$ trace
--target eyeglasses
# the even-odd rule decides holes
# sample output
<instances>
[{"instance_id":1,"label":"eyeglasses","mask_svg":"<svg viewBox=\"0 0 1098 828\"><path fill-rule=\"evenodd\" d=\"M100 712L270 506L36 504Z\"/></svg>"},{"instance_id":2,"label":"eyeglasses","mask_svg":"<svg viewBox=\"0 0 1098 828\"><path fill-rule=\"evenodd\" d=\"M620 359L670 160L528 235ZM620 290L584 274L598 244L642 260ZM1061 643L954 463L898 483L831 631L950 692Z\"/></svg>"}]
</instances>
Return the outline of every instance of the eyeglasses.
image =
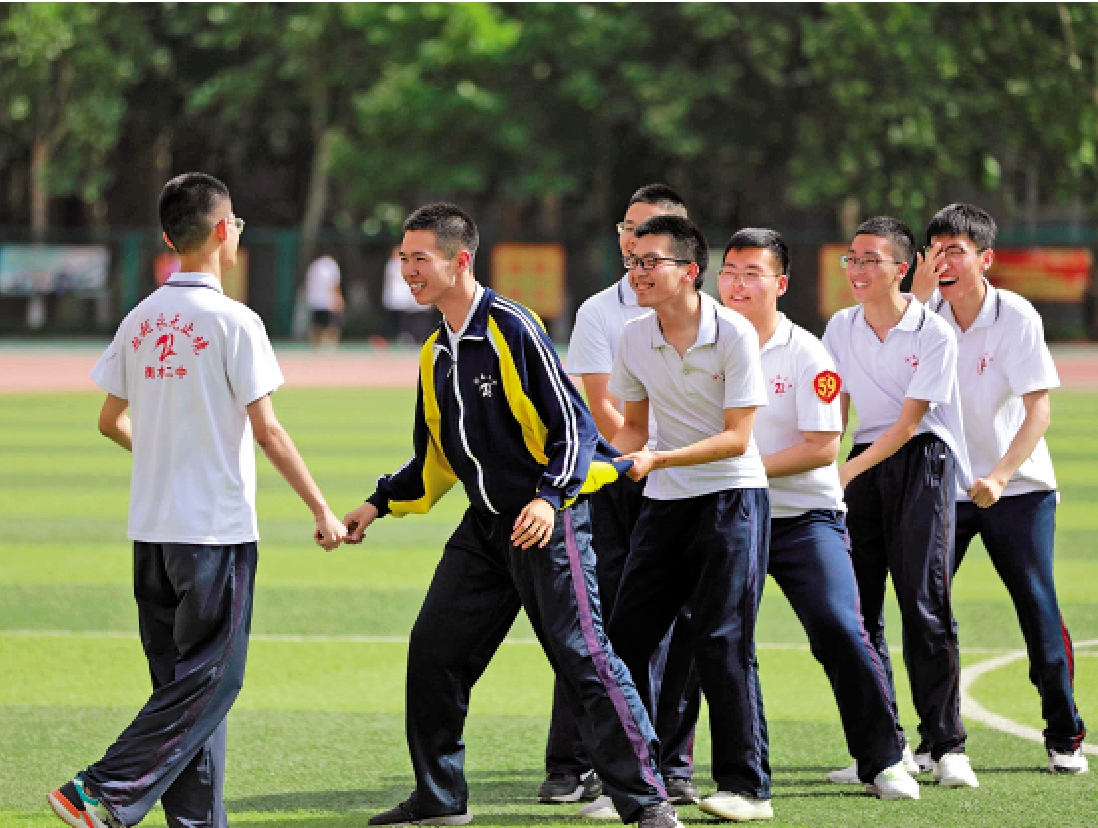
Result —
<instances>
[{"instance_id":1,"label":"eyeglasses","mask_svg":"<svg viewBox=\"0 0 1098 828\"><path fill-rule=\"evenodd\" d=\"M843 269L854 269L861 267L868 269L877 268L886 263L895 264L903 264L904 262L889 260L884 260L874 257L859 257L847 255L840 256L840 264Z\"/></svg>"},{"instance_id":2,"label":"eyeglasses","mask_svg":"<svg viewBox=\"0 0 1098 828\"><path fill-rule=\"evenodd\" d=\"M722 267L718 274L718 278L725 281L733 282L737 280L744 284L754 284L759 282L766 277L776 277L781 274L773 274L755 271L742 271L726 267Z\"/></svg>"},{"instance_id":3,"label":"eyeglasses","mask_svg":"<svg viewBox=\"0 0 1098 828\"><path fill-rule=\"evenodd\" d=\"M245 222L243 219L236 217L226 217L221 220L223 221L228 225L234 226L238 234L242 233L245 226Z\"/></svg>"},{"instance_id":4,"label":"eyeglasses","mask_svg":"<svg viewBox=\"0 0 1098 828\"><path fill-rule=\"evenodd\" d=\"M623 259L623 265L628 270L638 269L644 271L652 271L663 262L670 262L685 265L693 264L692 260L686 259L665 257L647 256L642 257L632 256L625 256Z\"/></svg>"}]
</instances>

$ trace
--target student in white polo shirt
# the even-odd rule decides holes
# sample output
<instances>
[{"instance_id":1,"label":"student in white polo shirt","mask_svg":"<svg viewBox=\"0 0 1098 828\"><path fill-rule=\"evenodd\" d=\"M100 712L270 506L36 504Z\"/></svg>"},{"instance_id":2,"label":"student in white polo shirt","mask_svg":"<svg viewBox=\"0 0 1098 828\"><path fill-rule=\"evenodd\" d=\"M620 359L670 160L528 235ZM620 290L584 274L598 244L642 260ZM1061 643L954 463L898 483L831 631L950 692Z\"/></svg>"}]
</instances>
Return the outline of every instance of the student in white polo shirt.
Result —
<instances>
[{"instance_id":1,"label":"student in white polo shirt","mask_svg":"<svg viewBox=\"0 0 1098 828\"><path fill-rule=\"evenodd\" d=\"M971 478L964 442L956 369L957 343L951 328L915 298L900 292L900 284L914 257L914 239L908 226L895 218L877 217L862 223L842 261L858 304L833 315L822 339L840 374L844 428L851 403L859 416L852 452L839 471L848 509L847 520L864 624L886 670L892 674L882 616L886 578L890 572L902 617L903 651L923 743L928 750L935 780L945 787L977 787L978 781L964 752L966 734L959 713L959 647L951 610L950 579L953 558L956 487L970 488Z\"/></svg>"},{"instance_id":2,"label":"student in white polo shirt","mask_svg":"<svg viewBox=\"0 0 1098 828\"><path fill-rule=\"evenodd\" d=\"M683 619L660 646L650 665L652 691L655 695L653 721L661 746L661 773L672 804L695 804L700 794L692 783L694 730L700 706L700 695L689 637L688 618ZM579 376L600 434L611 441L624 422L618 400L606 390L622 330L627 322L652 311L639 305L626 273L618 282L587 299L579 308L568 349L567 368L570 375ZM559 678L555 683L553 709L546 749L546 777L538 789L538 801L549 803L596 800L579 812L584 816L617 818L609 797L597 797L601 786L584 751L578 726L570 713ZM593 542L601 606L604 618L610 618L629 547L629 540L640 509L644 484L624 476L590 495ZM679 194L665 184L653 183L639 188L630 199L623 219L617 226L620 249L623 256L630 254L636 228L648 218L661 215L687 216L687 208Z\"/></svg>"},{"instance_id":3,"label":"student in white polo shirt","mask_svg":"<svg viewBox=\"0 0 1098 828\"><path fill-rule=\"evenodd\" d=\"M1051 418L1049 390L1061 384L1045 341L1041 319L1031 304L1018 294L992 286L984 275L993 262L997 227L990 213L970 204L952 204L936 213L927 230L928 253L917 268L912 290L952 327L959 342L958 368L967 447L975 481L971 492L958 493L955 572L972 540L978 533L1015 606L1031 663L1030 676L1039 693L1047 726L1044 735L1051 773L1085 773L1089 766L1081 748L1086 729L1074 702L1072 642L1057 602L1053 565L1057 482L1044 435Z\"/></svg>"},{"instance_id":4,"label":"student in white polo shirt","mask_svg":"<svg viewBox=\"0 0 1098 828\"><path fill-rule=\"evenodd\" d=\"M753 431L770 483L771 525L768 572L782 589L807 633L812 651L830 679L851 754L856 758L853 782L865 782L868 791L883 799L919 799L919 787L905 767L903 748L883 667L865 632L858 603L857 583L851 562L844 514L846 510L836 464L842 433L839 376L820 340L778 312L778 298L787 292L790 266L790 248L778 232L764 228L745 228L734 233L726 247L718 284L723 303L748 319L758 333L769 404L757 411Z\"/></svg>"},{"instance_id":5,"label":"student in white polo shirt","mask_svg":"<svg viewBox=\"0 0 1098 828\"><path fill-rule=\"evenodd\" d=\"M636 231L636 244L628 261L629 277L640 304L656 311L625 324L608 389L625 403L624 425L612 442L635 464L629 474L637 479L649 476L608 632L611 642L629 668L639 689L647 681L648 660L684 606L690 610L696 669L708 702L712 737L712 772L719 791L699 803L703 811L730 820L767 819L773 817L767 733L754 648L755 623L766 572L770 512L766 475L751 433L756 408L767 404L755 330L742 316L723 307L700 290L709 253L703 234L688 220L674 215L649 218ZM657 425L657 448L648 449L650 411Z\"/></svg>"},{"instance_id":6,"label":"student in white polo shirt","mask_svg":"<svg viewBox=\"0 0 1098 828\"><path fill-rule=\"evenodd\" d=\"M269 395L284 381L261 321L254 312L224 295L219 277L234 263L243 221L234 217L227 187L212 176L190 172L168 181L160 196L159 211L165 240L180 254L182 269L126 316L111 344L92 370L93 380L108 393L98 423L103 434L133 453L128 536L134 543L134 588L142 643L149 663L154 693L102 758L48 796L55 813L73 828L133 827L161 800L169 825L220 828L227 826L222 792L225 768L226 716L242 685L250 627L258 535L255 506L256 476L252 436L316 517L316 541L326 549L336 548L347 531L328 507L289 436L276 420Z\"/></svg>"}]
</instances>

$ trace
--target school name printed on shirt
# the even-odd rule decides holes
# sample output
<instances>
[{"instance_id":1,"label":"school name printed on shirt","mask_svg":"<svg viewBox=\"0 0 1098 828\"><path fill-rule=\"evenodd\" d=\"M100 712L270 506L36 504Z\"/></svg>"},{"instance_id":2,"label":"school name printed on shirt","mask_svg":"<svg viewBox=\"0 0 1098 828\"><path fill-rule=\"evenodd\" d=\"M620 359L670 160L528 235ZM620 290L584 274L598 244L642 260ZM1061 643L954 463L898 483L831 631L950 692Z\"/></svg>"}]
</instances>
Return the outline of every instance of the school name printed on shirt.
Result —
<instances>
[{"instance_id":1,"label":"school name printed on shirt","mask_svg":"<svg viewBox=\"0 0 1098 828\"><path fill-rule=\"evenodd\" d=\"M156 338L153 342L153 354L158 363L144 366L142 376L147 379L183 378L190 372L183 366L174 364L169 360L180 355L175 349L178 342L180 348L185 350L189 347L196 357L211 344L203 337L195 333L193 322L182 323L181 314L176 313L170 320L161 312L153 323L146 319L140 323L137 335L132 338L131 345L136 353L147 338L155 334Z\"/></svg>"}]
</instances>

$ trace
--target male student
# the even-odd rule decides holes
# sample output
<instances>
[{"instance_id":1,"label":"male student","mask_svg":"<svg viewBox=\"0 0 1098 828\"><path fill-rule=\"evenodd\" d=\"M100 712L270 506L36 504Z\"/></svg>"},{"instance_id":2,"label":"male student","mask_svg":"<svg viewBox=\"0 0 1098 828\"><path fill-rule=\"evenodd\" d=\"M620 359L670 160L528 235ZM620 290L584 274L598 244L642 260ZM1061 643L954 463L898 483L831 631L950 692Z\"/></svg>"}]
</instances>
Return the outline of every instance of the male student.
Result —
<instances>
[{"instance_id":1,"label":"male student","mask_svg":"<svg viewBox=\"0 0 1098 828\"><path fill-rule=\"evenodd\" d=\"M243 221L235 216L227 187L212 176L191 172L168 181L160 196L159 213L165 241L181 256L181 270L128 314L91 374L107 395L99 419L100 432L133 454L128 536L133 541L134 585L140 631L154 689L147 703L101 759L48 796L54 812L73 828L98 828L137 825L159 800L170 825L221 828L227 825L222 793L225 768L226 716L243 683L250 625L258 538L255 504L256 476L252 437L315 515L317 542L326 549L336 548L346 533L342 523L331 512L291 440L275 418L270 396L284 381L259 316L223 294L220 275L234 264Z\"/></svg>"},{"instance_id":2,"label":"male student","mask_svg":"<svg viewBox=\"0 0 1098 828\"><path fill-rule=\"evenodd\" d=\"M378 516L425 512L460 479L471 504L445 549L409 639L406 720L416 788L408 800L369 821L374 825L461 825L470 822L462 734L471 689L509 630L520 608L524 608L557 674L564 680L567 700L579 724L586 751L622 817L646 828L678 828L681 824L667 798L656 762L658 742L626 667L609 646L604 633L595 578L588 505L580 494L618 476L607 445L602 446L607 460L594 460L600 441L589 411L561 367L550 339L533 313L476 283L472 267L479 240L474 220L453 204L432 204L416 210L406 219L400 254L405 279L418 302L437 306L445 320L423 345L412 458L394 474L381 477L374 495L345 518L354 543Z\"/></svg>"},{"instance_id":3,"label":"male student","mask_svg":"<svg viewBox=\"0 0 1098 828\"><path fill-rule=\"evenodd\" d=\"M769 404L756 412L753 432L769 479L771 512L768 572L780 586L807 632L813 654L825 669L834 692L850 752L856 759L857 775L869 792L883 799L919 799L919 786L907 771L883 667L865 632L858 603L857 585L850 559L844 515L846 511L836 463L842 431L839 378L821 341L777 311L778 298L788 291L790 249L780 234L768 228L748 228L737 231L727 243L718 285L723 304L748 318L758 335Z\"/></svg>"},{"instance_id":4,"label":"male student","mask_svg":"<svg viewBox=\"0 0 1098 828\"><path fill-rule=\"evenodd\" d=\"M630 476L648 479L609 629L611 640L641 687L646 681L649 658L681 610L688 607L696 668L709 705L713 754L712 769L719 791L699 803L702 810L728 820L771 819L768 743L754 651L755 619L765 577L770 517L766 475L751 433L756 407L767 404L755 331L742 316L721 306L700 290L709 252L703 235L689 220L676 216L656 216L639 225L627 268L639 304L655 311L625 324L609 383L610 392L625 402L624 422L613 443L634 464ZM648 448L650 412L656 421L657 443L654 450Z\"/></svg>"},{"instance_id":5,"label":"male student","mask_svg":"<svg viewBox=\"0 0 1098 828\"><path fill-rule=\"evenodd\" d=\"M891 217L876 217L861 224L842 263L858 304L833 315L822 340L835 362L840 378L844 428L851 402L859 418L849 459L838 469L848 508L847 522L864 623L884 666L891 673L882 615L886 577L890 572L902 616L904 657L923 740L930 753L934 779L946 787L978 787L978 781L964 752L966 734L959 715L959 649L951 611L950 576L953 559L956 484L966 489L972 484L964 442L956 369L957 343L951 328L915 298L899 291L914 255L913 235L905 223Z\"/></svg>"},{"instance_id":6,"label":"male student","mask_svg":"<svg viewBox=\"0 0 1098 828\"><path fill-rule=\"evenodd\" d=\"M689 638L688 618L682 618L653 658L650 669L655 700L647 704L654 710L654 722L661 746L661 770L670 801L675 804L696 804L700 795L691 780L693 769L693 734L701 701ZM567 368L570 375L579 376L600 435L611 440L624 423L619 402L606 390L622 331L627 321L652 311L638 304L627 273L617 283L587 299L579 308L568 349ZM597 491L590 496L593 545L596 551L596 570L604 617L610 617L629 548L629 541L640 507L644 485L625 476ZM554 701L546 752L546 777L538 789L539 802L564 802L594 800L601 789L584 753L578 729L570 714L559 678L554 689ZM666 185L656 183L640 187L631 198L622 221L617 225L619 244L623 257L631 253L636 228L647 219L659 215L687 216L687 208L678 193ZM616 817L609 802L600 798L580 811L582 815Z\"/></svg>"},{"instance_id":7,"label":"male student","mask_svg":"<svg viewBox=\"0 0 1098 828\"><path fill-rule=\"evenodd\" d=\"M1044 436L1051 418L1049 390L1061 384L1045 341L1041 318L1025 298L990 284L985 275L993 261L997 227L991 215L977 206L959 203L946 206L933 217L927 231L928 253L915 272L913 292L952 327L958 340L958 373L967 447L975 481L970 492L958 493L955 572L973 538L978 534L1013 601L1030 658L1030 678L1038 690L1047 727L1044 734L1051 773L1086 773L1089 766L1081 748L1086 729L1073 701L1073 644L1058 607L1053 572L1055 513L1058 499L1056 478Z\"/></svg>"}]
</instances>

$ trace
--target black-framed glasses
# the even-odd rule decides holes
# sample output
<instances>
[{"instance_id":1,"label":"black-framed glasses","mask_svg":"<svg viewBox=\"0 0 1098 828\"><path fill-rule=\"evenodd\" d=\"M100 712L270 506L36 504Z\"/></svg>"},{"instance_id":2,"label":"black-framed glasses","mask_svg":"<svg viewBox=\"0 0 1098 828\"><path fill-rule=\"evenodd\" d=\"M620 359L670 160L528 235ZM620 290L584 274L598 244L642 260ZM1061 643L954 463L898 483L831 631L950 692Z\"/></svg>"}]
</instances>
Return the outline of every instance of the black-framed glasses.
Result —
<instances>
[{"instance_id":1,"label":"black-framed glasses","mask_svg":"<svg viewBox=\"0 0 1098 828\"><path fill-rule=\"evenodd\" d=\"M638 269L642 271L652 271L663 262L668 262L685 265L693 264L692 260L679 258L648 256L639 257L635 256L625 256L623 259L623 265L628 270Z\"/></svg>"},{"instance_id":2,"label":"black-framed glasses","mask_svg":"<svg viewBox=\"0 0 1098 828\"><path fill-rule=\"evenodd\" d=\"M903 262L892 260L885 260L875 257L859 257L848 255L842 255L840 258L840 264L843 269L854 269L861 267L868 269L876 268L883 264L905 264Z\"/></svg>"}]
</instances>

